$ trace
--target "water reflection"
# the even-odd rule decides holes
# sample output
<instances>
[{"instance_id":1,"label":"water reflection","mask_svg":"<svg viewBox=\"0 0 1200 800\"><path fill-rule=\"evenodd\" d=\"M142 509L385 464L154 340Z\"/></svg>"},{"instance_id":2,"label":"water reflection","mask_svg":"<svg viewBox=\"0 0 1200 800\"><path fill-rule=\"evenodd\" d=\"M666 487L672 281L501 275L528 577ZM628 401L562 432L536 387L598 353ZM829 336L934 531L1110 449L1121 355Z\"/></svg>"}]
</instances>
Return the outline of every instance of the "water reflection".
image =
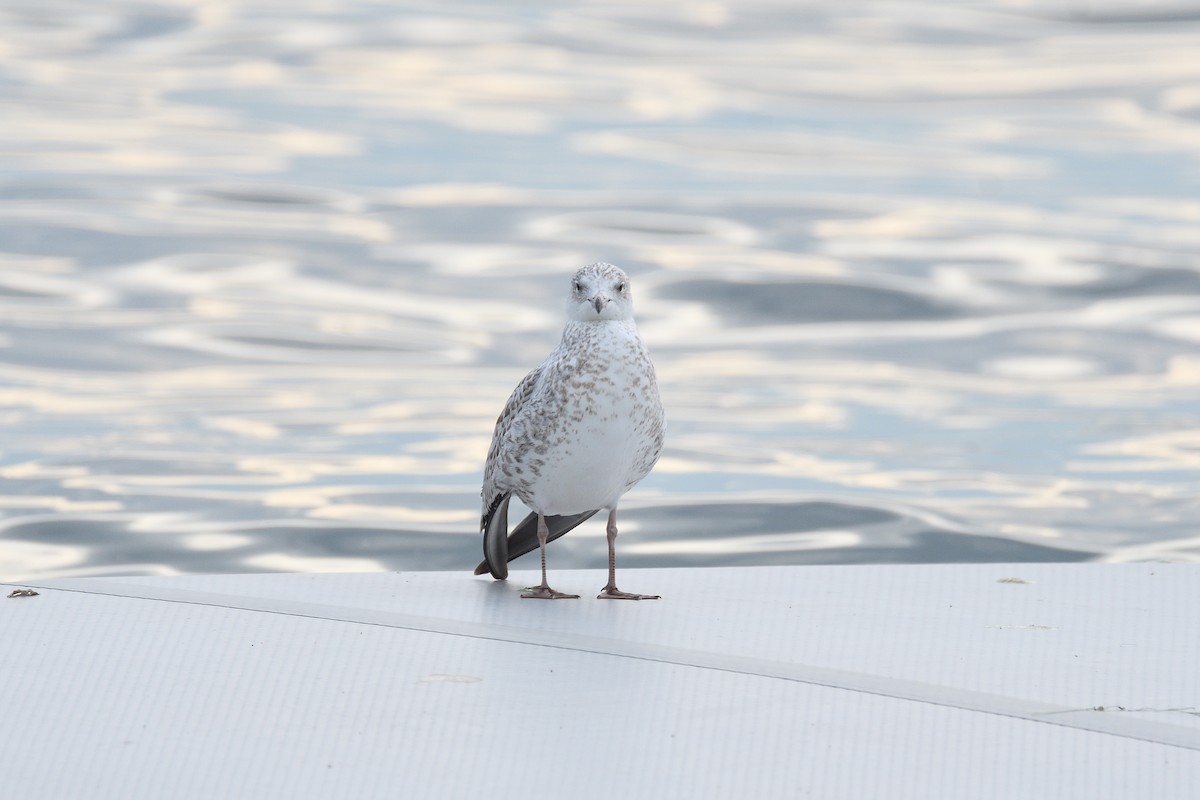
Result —
<instances>
[{"instance_id":1,"label":"water reflection","mask_svg":"<svg viewBox=\"0 0 1200 800\"><path fill-rule=\"evenodd\" d=\"M575 266L601 258L623 264L635 279L642 330L656 357L670 420L669 446L658 469L628 501L626 565L1199 559L1200 297L1200 62L1192 56L1200 21L1155 2L1059 15L999 2L969 8L744 4L416 9L357 4L326 10L289 10L254 1L161 6L118 1L80 15L64 3L7 5L0 238L0 577L267 570L467 569L477 561L477 484L494 417L513 384L552 347L561 323L560 284ZM595 524L556 542L556 566L603 566L603 529Z\"/></svg>"}]
</instances>

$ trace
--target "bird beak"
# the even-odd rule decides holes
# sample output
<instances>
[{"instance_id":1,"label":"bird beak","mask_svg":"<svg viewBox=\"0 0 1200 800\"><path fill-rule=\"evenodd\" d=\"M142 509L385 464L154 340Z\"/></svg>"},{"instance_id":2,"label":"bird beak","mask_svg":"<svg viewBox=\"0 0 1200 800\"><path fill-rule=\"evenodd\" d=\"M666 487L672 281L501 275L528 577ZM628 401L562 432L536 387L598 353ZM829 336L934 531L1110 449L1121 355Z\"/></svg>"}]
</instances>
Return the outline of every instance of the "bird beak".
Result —
<instances>
[{"instance_id":1,"label":"bird beak","mask_svg":"<svg viewBox=\"0 0 1200 800\"><path fill-rule=\"evenodd\" d=\"M597 314L601 313L604 307L609 302L608 298L601 294L598 294L591 299L591 303L594 307L597 313Z\"/></svg>"}]
</instances>

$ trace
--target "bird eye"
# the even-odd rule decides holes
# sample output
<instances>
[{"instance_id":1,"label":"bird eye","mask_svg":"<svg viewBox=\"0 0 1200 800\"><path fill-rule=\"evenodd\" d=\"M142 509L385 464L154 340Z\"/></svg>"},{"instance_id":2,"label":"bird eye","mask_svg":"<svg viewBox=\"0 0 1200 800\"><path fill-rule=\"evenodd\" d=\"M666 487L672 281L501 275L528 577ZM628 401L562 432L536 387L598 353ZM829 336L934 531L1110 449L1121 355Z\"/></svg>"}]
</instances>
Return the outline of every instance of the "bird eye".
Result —
<instances>
[{"instance_id":1,"label":"bird eye","mask_svg":"<svg viewBox=\"0 0 1200 800\"><path fill-rule=\"evenodd\" d=\"M575 281L574 288L576 292L583 292L584 287L580 281Z\"/></svg>"},{"instance_id":2,"label":"bird eye","mask_svg":"<svg viewBox=\"0 0 1200 800\"><path fill-rule=\"evenodd\" d=\"M624 282L620 283L616 286L616 290L618 293L623 292L625 291L626 285Z\"/></svg>"}]
</instances>

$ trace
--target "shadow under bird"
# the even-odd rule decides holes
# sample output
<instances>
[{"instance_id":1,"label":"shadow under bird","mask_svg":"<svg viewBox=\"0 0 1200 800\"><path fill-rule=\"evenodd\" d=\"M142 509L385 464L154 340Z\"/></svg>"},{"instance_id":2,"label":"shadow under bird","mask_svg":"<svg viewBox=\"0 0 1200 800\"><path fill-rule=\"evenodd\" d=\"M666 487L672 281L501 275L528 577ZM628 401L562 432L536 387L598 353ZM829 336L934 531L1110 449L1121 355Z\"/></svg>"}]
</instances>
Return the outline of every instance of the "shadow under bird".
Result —
<instances>
[{"instance_id":1,"label":"shadow under bird","mask_svg":"<svg viewBox=\"0 0 1200 800\"><path fill-rule=\"evenodd\" d=\"M529 588L521 597L547 599L579 597L551 589L546 577L546 545L602 510L607 510L608 582L599 595L602 599L659 599L655 596L619 591L615 579L615 549L619 499L649 473L661 454L665 423L654 367L635 326L629 280L621 268L600 262L579 269L571 279L566 304L568 319L559 345L514 390L497 421L484 472L482 491L483 560L474 574L489 572L497 581L507 578L508 562L539 547L541 556L541 585ZM509 534L507 512L513 494L532 511Z\"/></svg>"}]
</instances>

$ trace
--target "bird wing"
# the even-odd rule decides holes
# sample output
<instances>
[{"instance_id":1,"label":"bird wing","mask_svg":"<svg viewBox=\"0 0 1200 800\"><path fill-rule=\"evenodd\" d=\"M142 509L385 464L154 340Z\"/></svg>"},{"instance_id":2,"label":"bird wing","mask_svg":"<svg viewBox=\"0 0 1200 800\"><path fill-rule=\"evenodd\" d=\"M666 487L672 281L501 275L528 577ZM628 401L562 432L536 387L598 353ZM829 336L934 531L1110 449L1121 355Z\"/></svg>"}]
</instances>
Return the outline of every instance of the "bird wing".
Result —
<instances>
[{"instance_id":1,"label":"bird wing","mask_svg":"<svg viewBox=\"0 0 1200 800\"><path fill-rule=\"evenodd\" d=\"M492 538L489 545L489 538L503 534L503 529L497 525L495 534L491 524L485 525L484 544L485 559L476 567L475 574L479 575L490 571L497 580L507 578L507 563L537 548L537 513L529 513L504 540ZM548 541L555 540L596 514L598 509L577 514L545 517L549 533ZM505 495L498 506L497 513L493 517L506 516L509 496Z\"/></svg>"},{"instance_id":2,"label":"bird wing","mask_svg":"<svg viewBox=\"0 0 1200 800\"><path fill-rule=\"evenodd\" d=\"M483 512L480 527L481 531L486 531L490 518L494 516L494 511L501 495L511 494L512 487L507 485L506 477L503 473L499 462L501 449L508 440L508 435L514 421L524 408L533 394L540 380L544 364L529 372L513 391L497 420L485 465L482 489Z\"/></svg>"},{"instance_id":3,"label":"bird wing","mask_svg":"<svg viewBox=\"0 0 1200 800\"><path fill-rule=\"evenodd\" d=\"M511 491L498 496L493 504L483 518L483 542L484 560L475 570L476 576L489 571L496 580L503 580L507 577L508 547L507 514Z\"/></svg>"},{"instance_id":4,"label":"bird wing","mask_svg":"<svg viewBox=\"0 0 1200 800\"><path fill-rule=\"evenodd\" d=\"M483 537L484 560L474 574L490 571L494 578L501 580L507 578L508 546L508 528L507 511L513 488L503 470L500 457L501 452L508 439L514 421L528 404L540 381L544 364L528 373L513 391L497 420L485 467L481 493L483 505L480 527Z\"/></svg>"}]
</instances>

